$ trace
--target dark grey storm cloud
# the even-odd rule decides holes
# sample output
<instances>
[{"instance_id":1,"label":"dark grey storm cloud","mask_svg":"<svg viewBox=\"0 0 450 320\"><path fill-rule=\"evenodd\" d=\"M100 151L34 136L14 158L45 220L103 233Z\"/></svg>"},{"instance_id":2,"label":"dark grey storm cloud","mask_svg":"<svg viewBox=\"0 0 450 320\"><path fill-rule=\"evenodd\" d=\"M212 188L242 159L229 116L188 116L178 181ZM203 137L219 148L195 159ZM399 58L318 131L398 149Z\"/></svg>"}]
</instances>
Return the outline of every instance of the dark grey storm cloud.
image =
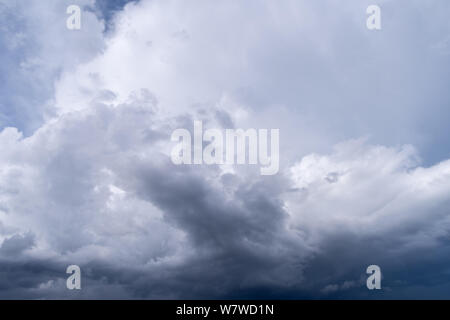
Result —
<instances>
[{"instance_id":1,"label":"dark grey storm cloud","mask_svg":"<svg viewBox=\"0 0 450 320\"><path fill-rule=\"evenodd\" d=\"M0 129L0 298L56 299L203 298L449 298L450 173L448 120L450 96L447 90L450 46L449 2L379 0L382 14L382 30L370 31L365 26L369 1L325 2L291 0L275 1L135 1L76 1L82 8L82 30L72 31L65 27L67 2L0 1L1 52ZM194 120L201 120L206 128L228 129L237 128L280 129L280 173L263 177L255 165L175 165L171 160L171 133L180 127L192 132ZM366 267L373 264L381 266L383 290L368 291ZM75 264L82 270L82 290L66 289L66 267Z\"/></svg>"}]
</instances>

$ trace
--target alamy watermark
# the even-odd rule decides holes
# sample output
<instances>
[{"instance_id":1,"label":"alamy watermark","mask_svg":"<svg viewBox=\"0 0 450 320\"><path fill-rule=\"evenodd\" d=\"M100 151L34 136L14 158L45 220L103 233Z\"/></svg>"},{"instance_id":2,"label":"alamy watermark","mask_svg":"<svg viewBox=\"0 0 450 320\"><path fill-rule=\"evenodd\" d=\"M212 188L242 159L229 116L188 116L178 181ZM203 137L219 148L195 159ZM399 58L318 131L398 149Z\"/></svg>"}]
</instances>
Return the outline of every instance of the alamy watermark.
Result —
<instances>
[{"instance_id":1,"label":"alamy watermark","mask_svg":"<svg viewBox=\"0 0 450 320\"><path fill-rule=\"evenodd\" d=\"M72 290L76 289L77 290L81 290L81 270L79 266L77 265L71 265L67 267L66 272L68 274L72 274L67 278L66 282L66 285L67 289Z\"/></svg>"},{"instance_id":2,"label":"alamy watermark","mask_svg":"<svg viewBox=\"0 0 450 320\"><path fill-rule=\"evenodd\" d=\"M367 288L370 290L379 289L377 290L381 289L381 270L379 266L377 265L371 265L367 267L366 273L370 275L367 280L366 283Z\"/></svg>"},{"instance_id":3,"label":"alamy watermark","mask_svg":"<svg viewBox=\"0 0 450 320\"><path fill-rule=\"evenodd\" d=\"M66 12L66 13L70 15L67 19L66 21L66 25L67 29L72 30L80 30L81 28L81 9L79 6L75 5L71 5L67 7Z\"/></svg>"},{"instance_id":4,"label":"alamy watermark","mask_svg":"<svg viewBox=\"0 0 450 320\"><path fill-rule=\"evenodd\" d=\"M185 164L227 165L241 164L260 165L260 171L261 175L273 175L277 173L279 169L279 129L270 129L270 138L268 129L249 129L245 130L241 129L208 129L203 131L203 125L202 121L194 121L194 137L192 141L191 133L186 129L177 129L172 133L171 140L179 143L173 147L171 154L172 162L177 165ZM204 148L204 142L208 143ZM269 142L270 144L270 156L269 153Z\"/></svg>"},{"instance_id":5,"label":"alamy watermark","mask_svg":"<svg viewBox=\"0 0 450 320\"><path fill-rule=\"evenodd\" d=\"M367 7L366 12L369 16L366 21L366 25L369 30L381 30L381 10L379 6L377 5L371 5Z\"/></svg>"}]
</instances>

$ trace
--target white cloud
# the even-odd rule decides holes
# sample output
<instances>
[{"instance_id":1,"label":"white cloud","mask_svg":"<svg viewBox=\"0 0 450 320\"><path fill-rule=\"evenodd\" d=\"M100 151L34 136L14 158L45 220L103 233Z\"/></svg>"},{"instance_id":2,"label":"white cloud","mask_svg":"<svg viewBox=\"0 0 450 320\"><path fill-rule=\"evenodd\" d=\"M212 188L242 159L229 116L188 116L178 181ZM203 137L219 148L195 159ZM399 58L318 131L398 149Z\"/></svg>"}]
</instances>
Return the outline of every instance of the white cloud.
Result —
<instances>
[{"instance_id":1,"label":"white cloud","mask_svg":"<svg viewBox=\"0 0 450 320\"><path fill-rule=\"evenodd\" d=\"M384 40L369 38L364 23L364 6L330 1L331 9L324 10L321 5L304 1L222 2L143 1L129 4L116 18L114 32L103 34L103 23L86 11L81 33L45 26L42 22L53 19L65 29L63 4L18 6L26 11L23 19L37 26L20 33L9 32L7 42L11 51L23 47L25 54L19 65L33 83L45 82L52 107L44 103L40 112L48 118L30 137L13 127L0 131L0 259L11 260L11 248L17 247L21 259L46 259L52 262L84 265L93 269L108 266L109 275L93 279L98 295L112 288L120 296L170 297L191 294L201 296L208 292L220 297L243 289L270 286L301 290L315 279L312 264L338 269L336 279L319 286L327 293L356 287L354 280L341 281L367 247L366 257L384 260L388 257L408 255L413 250L441 247L449 232L448 204L450 160L422 168L418 152L413 146L391 147L404 140L423 141L415 135L415 123L422 114L422 108L407 103L431 92L426 90L411 98L389 92L405 79L402 67L392 70L393 63L381 53L397 39L387 33ZM172 129L190 124L199 117L209 125L281 129L281 152L284 174L264 179L248 167L235 167L226 174L216 167L174 167L169 160L169 139ZM34 287L54 294L59 281L43 277ZM332 251L339 239L345 238L347 260L343 265ZM407 78L406 89L420 87L423 81ZM39 46L36 56L26 40L34 36ZM399 44L400 52L408 52L412 37ZM127 280L141 290L126 292ZM10 96L19 96L22 91L12 86ZM369 140L349 140L367 134L373 137ZM189 292L192 280L197 282L197 292ZM432 66L433 78L440 75ZM421 55L412 54L409 63ZM139 284L140 276L149 282ZM387 143L374 145L373 140ZM317 262L320 257L331 261Z\"/></svg>"},{"instance_id":2,"label":"white cloud","mask_svg":"<svg viewBox=\"0 0 450 320\"><path fill-rule=\"evenodd\" d=\"M449 176L450 172L450 159L434 166L426 168L419 166L417 154L413 147L390 148L382 146L369 146L362 140L356 140L337 145L334 152L329 155L310 154L291 168L293 182L297 189L287 197L287 205L291 214L293 227L307 233L310 241L319 242L331 234L348 232L365 237L384 237L393 243L385 250L411 250L420 247L437 247L450 229L447 203L450 190ZM333 179L328 178L333 174Z\"/></svg>"}]
</instances>

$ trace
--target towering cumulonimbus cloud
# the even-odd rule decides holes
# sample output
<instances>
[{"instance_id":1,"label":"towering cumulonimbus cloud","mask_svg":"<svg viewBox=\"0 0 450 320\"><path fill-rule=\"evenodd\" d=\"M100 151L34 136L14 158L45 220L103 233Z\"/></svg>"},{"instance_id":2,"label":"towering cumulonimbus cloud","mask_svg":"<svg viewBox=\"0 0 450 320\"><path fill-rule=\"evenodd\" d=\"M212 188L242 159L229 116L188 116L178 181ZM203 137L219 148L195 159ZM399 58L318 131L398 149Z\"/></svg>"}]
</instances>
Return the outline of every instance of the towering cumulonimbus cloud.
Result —
<instances>
[{"instance_id":1,"label":"towering cumulonimbus cloud","mask_svg":"<svg viewBox=\"0 0 450 320\"><path fill-rule=\"evenodd\" d=\"M445 122L450 96L445 88L448 78L448 19L443 13L450 5L444 0L425 5L420 1L382 1L383 29L374 33L365 28L367 2L259 1L130 1L113 15L97 12L95 1L26 2L0 1L2 60L2 76L6 79L0 99L0 298L298 298L445 297L448 291L450 174L448 127ZM202 120L206 128L280 128L280 173L263 177L252 165L174 165L170 158L172 131L178 128L192 129L193 120ZM365 288L366 268L375 263L383 269L383 293L374 295ZM82 7L82 30L72 31L65 28L66 7L74 2ZM73 264L81 266L83 278L82 291L66 290L66 267Z\"/></svg>"}]
</instances>

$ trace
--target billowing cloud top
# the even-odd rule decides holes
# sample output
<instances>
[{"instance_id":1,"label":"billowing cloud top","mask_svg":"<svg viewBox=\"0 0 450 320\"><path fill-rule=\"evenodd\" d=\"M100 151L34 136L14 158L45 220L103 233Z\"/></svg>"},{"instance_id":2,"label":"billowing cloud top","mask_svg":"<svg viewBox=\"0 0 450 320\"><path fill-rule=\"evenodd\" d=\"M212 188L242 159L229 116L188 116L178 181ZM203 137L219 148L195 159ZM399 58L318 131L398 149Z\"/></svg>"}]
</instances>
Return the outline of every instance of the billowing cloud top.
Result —
<instances>
[{"instance_id":1,"label":"billowing cloud top","mask_svg":"<svg viewBox=\"0 0 450 320\"><path fill-rule=\"evenodd\" d=\"M89 0L65 1L0 1L1 86L0 97L0 298L449 298L450 167L449 108L450 2L443 0L431 2L381 0L382 30L366 29L366 8L372 1L261 1L151 0L110 2ZM276 175L262 177L253 165L174 165L170 159L171 133L177 128L191 129L194 120L201 120L207 128L280 128L280 172ZM365 270L371 263L382 267L383 289L375 292L367 290ZM75 264L82 268L82 291L66 290L66 266ZM82 8L81 30L66 29L66 7L75 3Z\"/></svg>"}]
</instances>

